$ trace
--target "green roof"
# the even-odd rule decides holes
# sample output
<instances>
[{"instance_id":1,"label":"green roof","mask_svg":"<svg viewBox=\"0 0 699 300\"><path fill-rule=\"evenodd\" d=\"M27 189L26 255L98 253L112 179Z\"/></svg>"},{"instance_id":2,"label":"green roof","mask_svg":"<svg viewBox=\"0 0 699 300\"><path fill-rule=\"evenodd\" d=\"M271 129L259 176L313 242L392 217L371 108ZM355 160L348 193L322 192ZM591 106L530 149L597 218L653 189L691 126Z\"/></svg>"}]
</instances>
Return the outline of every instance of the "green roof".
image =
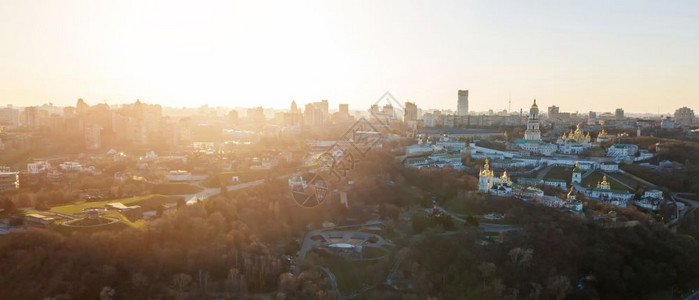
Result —
<instances>
[{"instance_id":1,"label":"green roof","mask_svg":"<svg viewBox=\"0 0 699 300\"><path fill-rule=\"evenodd\" d=\"M520 138L521 139L515 139L514 142L516 144L539 144L544 143L540 140L528 140Z\"/></svg>"},{"instance_id":2,"label":"green roof","mask_svg":"<svg viewBox=\"0 0 699 300\"><path fill-rule=\"evenodd\" d=\"M605 192L610 192L614 194L630 194L629 192L625 190L611 189L607 189L595 188L594 191Z\"/></svg>"}]
</instances>

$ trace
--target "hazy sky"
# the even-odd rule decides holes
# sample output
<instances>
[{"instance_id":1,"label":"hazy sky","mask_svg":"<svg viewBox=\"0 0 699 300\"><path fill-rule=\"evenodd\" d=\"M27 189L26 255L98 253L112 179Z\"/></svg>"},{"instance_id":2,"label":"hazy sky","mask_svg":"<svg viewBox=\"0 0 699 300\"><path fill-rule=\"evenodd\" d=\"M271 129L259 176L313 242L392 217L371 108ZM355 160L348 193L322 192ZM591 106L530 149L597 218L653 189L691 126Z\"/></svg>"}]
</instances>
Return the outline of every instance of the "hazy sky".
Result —
<instances>
[{"instance_id":1,"label":"hazy sky","mask_svg":"<svg viewBox=\"0 0 699 300\"><path fill-rule=\"evenodd\" d=\"M543 108L556 103L564 111L610 111L621 106L628 112L669 112L686 105L699 112L699 1L462 1L254 1L53 1L1 0L0 13L0 104L27 105L49 103L72 106L80 96L91 104L100 102L119 103L141 101L172 106L246 106L287 107L293 99L301 104L328 98L333 108L339 103L350 103L350 109L365 109L387 90L401 101L412 100L421 108L456 108L457 89L470 89L470 110L505 109L511 95L512 109L527 108L534 97Z\"/></svg>"}]
</instances>

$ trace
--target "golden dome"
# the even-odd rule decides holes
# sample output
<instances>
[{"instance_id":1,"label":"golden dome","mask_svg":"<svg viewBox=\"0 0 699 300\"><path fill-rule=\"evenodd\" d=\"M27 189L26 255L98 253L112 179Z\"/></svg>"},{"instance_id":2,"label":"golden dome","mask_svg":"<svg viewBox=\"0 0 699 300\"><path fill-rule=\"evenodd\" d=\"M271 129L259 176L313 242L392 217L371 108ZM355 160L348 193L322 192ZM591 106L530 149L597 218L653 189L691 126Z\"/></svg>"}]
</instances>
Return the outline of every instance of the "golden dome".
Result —
<instances>
[{"instance_id":1,"label":"golden dome","mask_svg":"<svg viewBox=\"0 0 699 300\"><path fill-rule=\"evenodd\" d=\"M489 161L487 158L484 165L484 168L479 172L480 176L486 177L490 177L494 176L493 172L494 171L490 170Z\"/></svg>"},{"instance_id":2,"label":"golden dome","mask_svg":"<svg viewBox=\"0 0 699 300\"><path fill-rule=\"evenodd\" d=\"M530 107L533 109L538 109L538 107L536 103L536 99L534 99L533 105Z\"/></svg>"},{"instance_id":3,"label":"golden dome","mask_svg":"<svg viewBox=\"0 0 699 300\"><path fill-rule=\"evenodd\" d=\"M604 174L602 182L598 182L598 188L605 189L611 189L610 183L607 180L607 176L605 175Z\"/></svg>"}]
</instances>

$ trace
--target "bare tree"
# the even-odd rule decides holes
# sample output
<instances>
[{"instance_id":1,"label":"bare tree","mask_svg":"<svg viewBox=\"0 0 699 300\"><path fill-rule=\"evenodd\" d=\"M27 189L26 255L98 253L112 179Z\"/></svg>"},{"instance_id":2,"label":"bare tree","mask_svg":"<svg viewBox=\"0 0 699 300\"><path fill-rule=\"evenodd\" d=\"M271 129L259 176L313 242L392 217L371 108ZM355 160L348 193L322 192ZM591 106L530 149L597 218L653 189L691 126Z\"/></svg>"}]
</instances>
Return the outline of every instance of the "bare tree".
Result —
<instances>
[{"instance_id":1,"label":"bare tree","mask_svg":"<svg viewBox=\"0 0 699 300\"><path fill-rule=\"evenodd\" d=\"M189 286L192 281L192 277L190 275L183 273L174 274L171 285L173 295L175 299L184 299L186 295L186 292Z\"/></svg>"},{"instance_id":2,"label":"bare tree","mask_svg":"<svg viewBox=\"0 0 699 300\"><path fill-rule=\"evenodd\" d=\"M570 281L566 276L562 275L552 276L547 279L546 287L555 295L556 299L564 299L570 287Z\"/></svg>"}]
</instances>

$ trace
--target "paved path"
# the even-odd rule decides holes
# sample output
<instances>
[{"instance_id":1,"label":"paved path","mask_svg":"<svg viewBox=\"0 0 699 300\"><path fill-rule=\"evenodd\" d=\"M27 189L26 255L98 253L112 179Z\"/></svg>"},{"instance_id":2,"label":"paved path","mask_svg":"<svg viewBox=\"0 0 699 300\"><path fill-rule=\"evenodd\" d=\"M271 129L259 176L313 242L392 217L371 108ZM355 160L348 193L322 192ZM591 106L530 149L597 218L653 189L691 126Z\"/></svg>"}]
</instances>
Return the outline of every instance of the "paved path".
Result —
<instances>
[{"instance_id":1,"label":"paved path","mask_svg":"<svg viewBox=\"0 0 699 300\"><path fill-rule=\"evenodd\" d=\"M632 191L635 191L635 187L632 187L617 179L610 174L609 173L605 173L607 177L626 187Z\"/></svg>"},{"instance_id":2,"label":"paved path","mask_svg":"<svg viewBox=\"0 0 699 300\"><path fill-rule=\"evenodd\" d=\"M519 230L523 229L519 226L515 225L500 224L482 223L479 222L479 228L480 228L487 232L505 232ZM467 223L467 220L456 215L450 212L439 206L434 206L438 209L444 213L452 217L452 219L465 223Z\"/></svg>"},{"instance_id":3,"label":"paved path","mask_svg":"<svg viewBox=\"0 0 699 300\"><path fill-rule=\"evenodd\" d=\"M322 266L318 265L314 266L327 274L326 275L329 277L330 281L331 279L331 283L338 296L340 295L340 292L338 287L337 280L334 274L328 269Z\"/></svg>"},{"instance_id":4,"label":"paved path","mask_svg":"<svg viewBox=\"0 0 699 300\"><path fill-rule=\"evenodd\" d=\"M539 172L536 178L536 180L542 180L547 173L555 166L552 165L550 165L548 166Z\"/></svg>"},{"instance_id":5,"label":"paved path","mask_svg":"<svg viewBox=\"0 0 699 300\"><path fill-rule=\"evenodd\" d=\"M349 243L352 236L356 235L367 236L367 240L371 235L377 238L376 242L371 244L362 244L363 246L384 248L386 246L391 246L394 244L377 234L368 233L359 231L364 225L353 225L351 226L345 226L312 230L305 235L302 244L297 260L301 261L305 260L307 252L316 247L320 246L324 241L315 241L310 238L320 235L324 237L326 243L332 243L325 235L337 236L342 238L342 243ZM356 230L341 230L348 227L356 228ZM377 224L365 225L368 226L373 226Z\"/></svg>"},{"instance_id":6,"label":"paved path","mask_svg":"<svg viewBox=\"0 0 699 300\"><path fill-rule=\"evenodd\" d=\"M677 212L678 216L677 218L667 223L667 226L671 228L677 225L679 221L687 215L690 211L697 209L699 206L699 201L688 199L681 196L684 195L691 195L691 193L670 193L671 197L673 201L678 202L685 204L684 210Z\"/></svg>"}]
</instances>

